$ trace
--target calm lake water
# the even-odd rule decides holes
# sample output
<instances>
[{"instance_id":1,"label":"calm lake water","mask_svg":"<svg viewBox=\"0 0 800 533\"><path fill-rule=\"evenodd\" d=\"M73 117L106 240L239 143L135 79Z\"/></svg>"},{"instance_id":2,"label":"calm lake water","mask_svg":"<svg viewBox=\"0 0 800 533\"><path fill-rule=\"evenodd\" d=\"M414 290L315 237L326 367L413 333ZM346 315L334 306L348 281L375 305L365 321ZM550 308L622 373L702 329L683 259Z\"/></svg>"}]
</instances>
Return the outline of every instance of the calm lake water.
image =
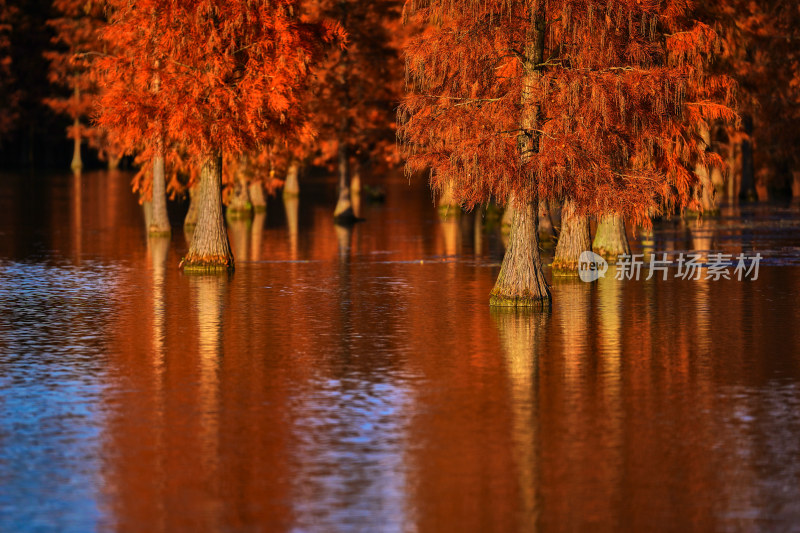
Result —
<instances>
[{"instance_id":1,"label":"calm lake water","mask_svg":"<svg viewBox=\"0 0 800 533\"><path fill-rule=\"evenodd\" d=\"M427 531L799 531L800 523L800 205L725 207L721 219L699 225L669 221L656 226L651 247L657 251L703 250L764 255L757 281L615 280L612 274L594 284L555 280L550 313L491 311L487 302L504 250L498 228L476 232L474 214L440 221L424 183L386 178L387 203L360 207L367 221L348 231L332 225L333 185L312 182L298 204L271 198L267 214L229 227L238 268L231 277L184 276L176 266L187 248L176 205L172 240L147 239L141 212L125 174L94 173L82 176L2 176L0 180L0 531Z\"/></svg>"}]
</instances>

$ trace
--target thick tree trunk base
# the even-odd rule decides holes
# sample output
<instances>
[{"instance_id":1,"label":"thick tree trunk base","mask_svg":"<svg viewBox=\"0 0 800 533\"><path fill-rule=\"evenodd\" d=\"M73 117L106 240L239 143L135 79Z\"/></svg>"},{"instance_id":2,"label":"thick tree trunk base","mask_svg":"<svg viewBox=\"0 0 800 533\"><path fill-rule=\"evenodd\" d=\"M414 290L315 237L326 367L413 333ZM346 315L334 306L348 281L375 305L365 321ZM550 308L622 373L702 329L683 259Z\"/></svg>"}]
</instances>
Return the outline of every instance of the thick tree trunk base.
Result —
<instances>
[{"instance_id":1,"label":"thick tree trunk base","mask_svg":"<svg viewBox=\"0 0 800 533\"><path fill-rule=\"evenodd\" d=\"M516 206L508 245L496 283L490 295L490 305L496 307L539 308L549 307L551 296L548 285L545 279L539 253L537 201L523 206Z\"/></svg>"},{"instance_id":2,"label":"thick tree trunk base","mask_svg":"<svg viewBox=\"0 0 800 533\"><path fill-rule=\"evenodd\" d=\"M199 206L198 223L193 233L189 251L179 265L185 272L194 273L216 273L233 270L234 262L222 213L221 182L221 157L212 155L204 164L201 173L198 195Z\"/></svg>"},{"instance_id":3,"label":"thick tree trunk base","mask_svg":"<svg viewBox=\"0 0 800 533\"><path fill-rule=\"evenodd\" d=\"M554 260L552 264L553 276L578 276L580 254L586 251L590 251L592 247L588 217L577 215L570 201L566 200L562 209L562 224Z\"/></svg>"},{"instance_id":4,"label":"thick tree trunk base","mask_svg":"<svg viewBox=\"0 0 800 533\"><path fill-rule=\"evenodd\" d=\"M336 207L334 213L334 221L340 225L351 225L361 220L356 216L350 197L350 192L346 189L342 189L340 192Z\"/></svg>"},{"instance_id":5,"label":"thick tree trunk base","mask_svg":"<svg viewBox=\"0 0 800 533\"><path fill-rule=\"evenodd\" d=\"M198 256L189 252L183 259L178 266L183 269L184 273L202 274L228 272L234 269L233 258L230 256L216 255L218 256Z\"/></svg>"},{"instance_id":6,"label":"thick tree trunk base","mask_svg":"<svg viewBox=\"0 0 800 533\"><path fill-rule=\"evenodd\" d=\"M259 182L250 183L249 190L250 198L253 210L256 213L264 213L267 209L267 205L263 189L263 185Z\"/></svg>"},{"instance_id":7,"label":"thick tree trunk base","mask_svg":"<svg viewBox=\"0 0 800 533\"><path fill-rule=\"evenodd\" d=\"M602 257L609 263L615 263L619 255L631 253L630 246L627 237L624 221L621 216L615 215L602 216L597 228L595 238L592 247L594 252Z\"/></svg>"},{"instance_id":8,"label":"thick tree trunk base","mask_svg":"<svg viewBox=\"0 0 800 533\"><path fill-rule=\"evenodd\" d=\"M300 192L299 179L299 163L292 161L288 166L286 180L283 189L283 197L294 197L299 196Z\"/></svg>"}]
</instances>

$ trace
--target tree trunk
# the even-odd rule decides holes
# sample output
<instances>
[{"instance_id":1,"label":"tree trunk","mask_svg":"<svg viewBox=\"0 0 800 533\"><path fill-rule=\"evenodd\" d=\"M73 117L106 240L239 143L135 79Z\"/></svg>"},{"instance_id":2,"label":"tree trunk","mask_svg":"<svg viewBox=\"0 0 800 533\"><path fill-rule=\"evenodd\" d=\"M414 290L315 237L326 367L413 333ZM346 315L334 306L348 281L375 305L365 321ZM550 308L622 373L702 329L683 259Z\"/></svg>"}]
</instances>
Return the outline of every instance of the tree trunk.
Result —
<instances>
[{"instance_id":1,"label":"tree trunk","mask_svg":"<svg viewBox=\"0 0 800 533\"><path fill-rule=\"evenodd\" d=\"M445 186L440 195L438 201L437 210L440 216L444 217L451 216L457 216L461 214L461 209L455 199L454 190L454 185L449 181Z\"/></svg>"},{"instance_id":2,"label":"tree trunk","mask_svg":"<svg viewBox=\"0 0 800 533\"><path fill-rule=\"evenodd\" d=\"M757 201L757 195L755 187L754 167L752 145L749 137L742 141L741 146L741 182L739 194L739 199L743 201L752 202ZM743 124L745 132L748 136L752 135L753 127L752 117L746 114L743 118Z\"/></svg>"},{"instance_id":3,"label":"tree trunk","mask_svg":"<svg viewBox=\"0 0 800 533\"><path fill-rule=\"evenodd\" d=\"M506 236L510 231L514 217L514 208L512 205L511 200L509 200L503 213L501 221L501 233Z\"/></svg>"},{"instance_id":4,"label":"tree trunk","mask_svg":"<svg viewBox=\"0 0 800 533\"><path fill-rule=\"evenodd\" d=\"M79 174L81 173L83 166L81 154L81 140L82 136L80 120L78 116L75 116L73 125L74 143L73 158L71 164L71 168L75 174ZM74 95L75 103L78 104L80 99L80 91L77 85L74 89Z\"/></svg>"},{"instance_id":5,"label":"tree trunk","mask_svg":"<svg viewBox=\"0 0 800 533\"><path fill-rule=\"evenodd\" d=\"M544 277L539 250L538 223L538 187L535 172L525 176L530 184L530 197L520 202L512 193L508 203L514 212L508 244L497 280L490 298L490 305L509 307L543 307L549 304L551 297L548 285ZM516 139L520 160L523 165L528 162L532 154L539 151L538 123L541 117L541 105L532 101L531 88L541 75L540 66L544 60L544 45L547 26L544 2L539 2L531 17L529 32L526 38L525 55L528 59L524 63L523 89L521 99L520 133Z\"/></svg>"},{"instance_id":6,"label":"tree trunk","mask_svg":"<svg viewBox=\"0 0 800 533\"><path fill-rule=\"evenodd\" d=\"M153 235L165 236L170 235L171 229L167 213L166 190L166 185L164 163L164 158L160 150L153 161L152 210L152 219L148 228L148 234Z\"/></svg>"},{"instance_id":7,"label":"tree trunk","mask_svg":"<svg viewBox=\"0 0 800 533\"><path fill-rule=\"evenodd\" d=\"M592 246L589 221L588 217L575 214L575 208L570 200L565 200L562 209L562 219L561 230L556 248L555 256L552 266L554 275L562 275L569 276L578 274L578 266L580 254L585 251L590 251Z\"/></svg>"},{"instance_id":8,"label":"tree trunk","mask_svg":"<svg viewBox=\"0 0 800 533\"><path fill-rule=\"evenodd\" d=\"M119 169L120 161L120 157L112 155L107 155L108 159L107 163L107 167L109 171L115 171Z\"/></svg>"},{"instance_id":9,"label":"tree trunk","mask_svg":"<svg viewBox=\"0 0 800 533\"><path fill-rule=\"evenodd\" d=\"M593 244L593 251L604 258L610 263L615 263L619 255L632 253L631 252L626 233L624 219L618 215L613 214L611 215L602 215L598 224L595 237Z\"/></svg>"},{"instance_id":10,"label":"tree trunk","mask_svg":"<svg viewBox=\"0 0 800 533\"><path fill-rule=\"evenodd\" d=\"M550 300L550 293L548 285L544 277L539 250L538 227L538 202L534 201L523 205L515 204L514 213L508 245L495 286L491 293L490 304L494 306L515 307L540 307Z\"/></svg>"},{"instance_id":11,"label":"tree trunk","mask_svg":"<svg viewBox=\"0 0 800 533\"><path fill-rule=\"evenodd\" d=\"M242 219L249 218L252 213L252 206L250 200L247 175L248 163L247 155L241 157L238 167L235 173L232 193L230 197L230 201L227 208L226 214L229 219Z\"/></svg>"},{"instance_id":12,"label":"tree trunk","mask_svg":"<svg viewBox=\"0 0 800 533\"><path fill-rule=\"evenodd\" d=\"M695 168L695 173L699 179L699 183L695 191L695 195L702 208L702 214L707 217L719 215L719 209L716 202L715 195L715 188L711 178L711 174L708 167L698 164ZM710 151L711 141L710 133L708 129L703 127L699 133L705 144L705 152Z\"/></svg>"},{"instance_id":13,"label":"tree trunk","mask_svg":"<svg viewBox=\"0 0 800 533\"><path fill-rule=\"evenodd\" d=\"M199 193L198 193L199 185L196 184L189 189L189 207L184 222L184 231L193 232L197 224L198 216Z\"/></svg>"},{"instance_id":14,"label":"tree trunk","mask_svg":"<svg viewBox=\"0 0 800 533\"><path fill-rule=\"evenodd\" d=\"M292 196L299 196L300 189L299 184L299 162L294 159L292 159L289 163L287 171L286 179L283 190L283 197Z\"/></svg>"},{"instance_id":15,"label":"tree trunk","mask_svg":"<svg viewBox=\"0 0 800 533\"><path fill-rule=\"evenodd\" d=\"M185 272L206 272L225 271L233 269L234 259L231 251L222 213L221 176L222 163L220 154L214 154L207 158L202 168L199 187L198 221L192 239L189 251L181 263Z\"/></svg>"},{"instance_id":16,"label":"tree trunk","mask_svg":"<svg viewBox=\"0 0 800 533\"><path fill-rule=\"evenodd\" d=\"M249 186L249 190L250 202L255 213L266 213L267 205L262 182L258 181L253 181Z\"/></svg>"},{"instance_id":17,"label":"tree trunk","mask_svg":"<svg viewBox=\"0 0 800 533\"><path fill-rule=\"evenodd\" d=\"M338 154L339 164L338 201L335 209L334 216L337 223L342 224L354 223L357 219L352 205L348 180L349 174L349 165L347 149L344 143L340 141Z\"/></svg>"},{"instance_id":18,"label":"tree trunk","mask_svg":"<svg viewBox=\"0 0 800 533\"><path fill-rule=\"evenodd\" d=\"M71 168L74 173L79 174L81 173L83 167L81 153L81 141L80 122L78 118L76 117L73 124L74 132L74 145L73 156L71 164Z\"/></svg>"},{"instance_id":19,"label":"tree trunk","mask_svg":"<svg viewBox=\"0 0 800 533\"><path fill-rule=\"evenodd\" d=\"M361 188L361 164L358 158L356 158L352 170L352 174L350 182L350 186L351 194L354 198L360 194Z\"/></svg>"}]
</instances>

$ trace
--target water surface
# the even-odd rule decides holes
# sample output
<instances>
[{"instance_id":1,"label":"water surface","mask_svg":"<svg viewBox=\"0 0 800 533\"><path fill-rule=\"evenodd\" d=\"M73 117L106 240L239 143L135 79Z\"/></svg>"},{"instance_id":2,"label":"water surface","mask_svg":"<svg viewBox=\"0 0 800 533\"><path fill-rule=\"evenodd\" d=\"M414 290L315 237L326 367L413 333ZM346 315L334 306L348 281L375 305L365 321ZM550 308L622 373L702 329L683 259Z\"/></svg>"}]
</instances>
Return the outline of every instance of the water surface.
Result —
<instances>
[{"instance_id":1,"label":"water surface","mask_svg":"<svg viewBox=\"0 0 800 533\"><path fill-rule=\"evenodd\" d=\"M670 220L657 225L647 249L677 253L695 250L764 255L758 281L615 280L612 275L593 284L555 280L553 309L542 314L494 311L486 304L504 251L499 228L481 229L473 214L439 219L424 184L380 176L388 191L386 204L360 206L366 221L349 230L332 225L333 184L309 183L298 202L271 199L267 214L228 227L238 266L232 276L185 276L176 267L188 247L180 225L180 206L172 206L175 230L171 240L146 238L141 209L129 189L130 175L99 173L82 176L2 176L0 183L0 530L247 531L713 531L790 531L800 527L800 267L800 209L797 205L725 207L721 219L698 224Z\"/></svg>"}]
</instances>

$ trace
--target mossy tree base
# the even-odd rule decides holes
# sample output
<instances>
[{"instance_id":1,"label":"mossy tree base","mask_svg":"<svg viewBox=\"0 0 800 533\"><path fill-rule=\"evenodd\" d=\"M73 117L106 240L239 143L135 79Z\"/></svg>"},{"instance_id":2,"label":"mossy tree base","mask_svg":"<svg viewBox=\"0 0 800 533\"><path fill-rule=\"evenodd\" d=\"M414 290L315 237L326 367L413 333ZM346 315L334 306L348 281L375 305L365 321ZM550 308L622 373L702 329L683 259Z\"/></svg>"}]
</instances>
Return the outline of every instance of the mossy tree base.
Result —
<instances>
[{"instance_id":1,"label":"mossy tree base","mask_svg":"<svg viewBox=\"0 0 800 533\"><path fill-rule=\"evenodd\" d=\"M589 219L585 216L577 214L571 201L565 200L562 210L562 222L554 260L552 264L552 271L554 276L577 276L580 256L585 251L591 251L592 247Z\"/></svg>"},{"instance_id":2,"label":"mossy tree base","mask_svg":"<svg viewBox=\"0 0 800 533\"><path fill-rule=\"evenodd\" d=\"M229 207L226 211L226 218L229 220L245 220L251 218L253 213L253 209L251 205L247 203L247 205L235 208Z\"/></svg>"},{"instance_id":3,"label":"mossy tree base","mask_svg":"<svg viewBox=\"0 0 800 533\"><path fill-rule=\"evenodd\" d=\"M234 265L232 257L218 256L198 256L190 254L183 258L179 266L186 273L204 274L213 273L221 273L233 271Z\"/></svg>"},{"instance_id":4,"label":"mossy tree base","mask_svg":"<svg viewBox=\"0 0 800 533\"><path fill-rule=\"evenodd\" d=\"M539 251L537 201L520 206L516 204L508 245L495 286L490 295L490 306L501 307L537 308L549 306L551 294L543 272Z\"/></svg>"},{"instance_id":5,"label":"mossy tree base","mask_svg":"<svg viewBox=\"0 0 800 533\"><path fill-rule=\"evenodd\" d=\"M233 269L234 262L222 213L221 180L221 172L222 164L220 155L209 156L202 168L198 194L198 220L197 225L192 235L189 251L180 264L185 272L205 273L224 272Z\"/></svg>"},{"instance_id":6,"label":"mossy tree base","mask_svg":"<svg viewBox=\"0 0 800 533\"><path fill-rule=\"evenodd\" d=\"M609 263L616 263L617 259L620 255L630 255L631 251L625 227L624 220L621 216L613 214L602 216L598 225L594 241L592 246L594 252L602 257Z\"/></svg>"}]
</instances>

